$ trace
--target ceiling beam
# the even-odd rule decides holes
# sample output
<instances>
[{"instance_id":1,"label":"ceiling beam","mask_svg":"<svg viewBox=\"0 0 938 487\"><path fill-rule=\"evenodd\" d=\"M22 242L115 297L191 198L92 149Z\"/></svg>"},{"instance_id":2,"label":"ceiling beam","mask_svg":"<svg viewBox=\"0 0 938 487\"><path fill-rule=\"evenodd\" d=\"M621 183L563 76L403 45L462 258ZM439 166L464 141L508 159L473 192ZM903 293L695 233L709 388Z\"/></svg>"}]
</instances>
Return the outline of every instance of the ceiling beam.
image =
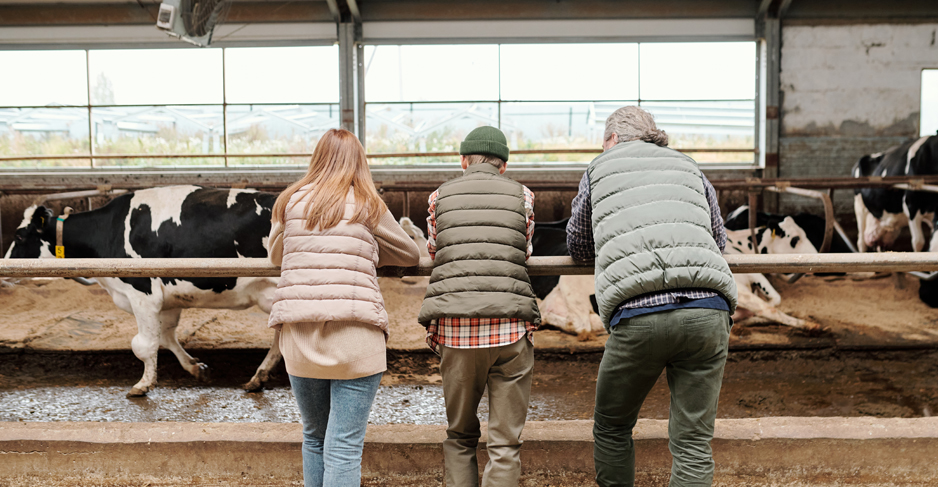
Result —
<instances>
[{"instance_id":1,"label":"ceiling beam","mask_svg":"<svg viewBox=\"0 0 938 487\"><path fill-rule=\"evenodd\" d=\"M727 0L701 2L697 0L550 0L464 0L460 1L420 0L359 0L363 22L385 21L464 20L544 20L611 19L726 18L754 18L757 3L749 1Z\"/></svg>"},{"instance_id":2,"label":"ceiling beam","mask_svg":"<svg viewBox=\"0 0 938 487\"><path fill-rule=\"evenodd\" d=\"M350 12L354 21L360 23L362 20L361 14L356 0L346 0Z\"/></svg>"},{"instance_id":3,"label":"ceiling beam","mask_svg":"<svg viewBox=\"0 0 938 487\"><path fill-rule=\"evenodd\" d=\"M341 13L338 7L336 0L326 0L329 9L332 15L335 22L341 22Z\"/></svg>"},{"instance_id":4,"label":"ceiling beam","mask_svg":"<svg viewBox=\"0 0 938 487\"><path fill-rule=\"evenodd\" d=\"M140 4L136 3L125 4L58 4L53 8L46 4L24 4L0 5L0 26L9 26L128 25L155 24L159 3ZM329 22L334 21L326 1L292 1L288 0L256 1L233 2L225 21L229 23L274 22Z\"/></svg>"},{"instance_id":5,"label":"ceiling beam","mask_svg":"<svg viewBox=\"0 0 938 487\"><path fill-rule=\"evenodd\" d=\"M758 17L763 17L769 10L770 5L775 0L761 0L758 7L756 15Z\"/></svg>"},{"instance_id":6,"label":"ceiling beam","mask_svg":"<svg viewBox=\"0 0 938 487\"><path fill-rule=\"evenodd\" d=\"M791 4L792 0L761 0L758 7L756 15L757 18L761 18L767 16L773 18L779 18L783 17Z\"/></svg>"}]
</instances>

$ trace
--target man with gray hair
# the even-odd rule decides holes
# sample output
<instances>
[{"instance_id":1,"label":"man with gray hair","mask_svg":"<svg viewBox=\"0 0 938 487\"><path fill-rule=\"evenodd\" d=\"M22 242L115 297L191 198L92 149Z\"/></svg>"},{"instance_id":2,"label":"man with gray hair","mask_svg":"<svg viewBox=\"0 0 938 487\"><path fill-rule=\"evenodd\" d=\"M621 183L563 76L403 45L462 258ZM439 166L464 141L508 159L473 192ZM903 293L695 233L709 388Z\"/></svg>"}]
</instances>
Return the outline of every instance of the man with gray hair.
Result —
<instances>
[{"instance_id":1,"label":"man with gray hair","mask_svg":"<svg viewBox=\"0 0 938 487\"><path fill-rule=\"evenodd\" d=\"M670 486L711 486L714 468L710 443L712 437L737 292L733 277L721 254L727 238L714 189L691 158L667 147L668 135L657 128L651 114L637 107L629 106L616 110L606 121L602 154L590 163L581 181L567 228L567 243L572 258L582 261L595 260L596 299L603 322L609 334L598 376L594 416L594 457L597 483L601 486L634 486L635 460L632 433L643 401L665 368L671 395L669 422L669 447L673 457Z\"/></svg>"}]
</instances>

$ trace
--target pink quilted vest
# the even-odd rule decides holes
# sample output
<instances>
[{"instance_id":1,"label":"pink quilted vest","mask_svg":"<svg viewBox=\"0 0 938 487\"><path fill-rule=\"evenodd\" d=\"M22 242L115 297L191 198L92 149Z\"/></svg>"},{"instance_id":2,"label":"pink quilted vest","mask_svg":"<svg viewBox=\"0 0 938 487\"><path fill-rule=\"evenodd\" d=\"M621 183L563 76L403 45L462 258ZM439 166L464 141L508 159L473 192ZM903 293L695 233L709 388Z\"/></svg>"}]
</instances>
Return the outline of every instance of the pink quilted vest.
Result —
<instances>
[{"instance_id":1,"label":"pink quilted vest","mask_svg":"<svg viewBox=\"0 0 938 487\"><path fill-rule=\"evenodd\" d=\"M372 232L362 224L347 222L355 210L355 201L352 189L348 191L343 219L337 226L324 231L317 229L307 230L303 213L306 203L305 199L298 204L294 204L305 191L305 187L293 194L287 209L283 237L284 250L280 278L269 320L270 327L285 323L339 321L352 321L374 324L383 330L387 337L388 317L376 275L376 268L379 256L377 242Z\"/></svg>"}]
</instances>

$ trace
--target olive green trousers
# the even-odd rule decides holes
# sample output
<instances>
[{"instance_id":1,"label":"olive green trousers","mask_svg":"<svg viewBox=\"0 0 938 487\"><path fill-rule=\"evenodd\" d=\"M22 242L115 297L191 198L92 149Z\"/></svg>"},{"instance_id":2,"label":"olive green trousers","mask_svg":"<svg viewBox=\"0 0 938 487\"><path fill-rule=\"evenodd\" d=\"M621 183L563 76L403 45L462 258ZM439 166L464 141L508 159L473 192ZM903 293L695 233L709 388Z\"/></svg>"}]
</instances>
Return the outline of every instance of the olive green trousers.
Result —
<instances>
[{"instance_id":1,"label":"olive green trousers","mask_svg":"<svg viewBox=\"0 0 938 487\"><path fill-rule=\"evenodd\" d=\"M711 309L685 308L639 316L621 321L613 330L606 344L598 376L594 417L594 458L597 483L601 486L633 486L635 477L635 454L632 433L643 402L664 368L670 390L669 447L673 458L670 486L711 486L714 466L710 444L712 438L732 322L728 312Z\"/></svg>"}]
</instances>

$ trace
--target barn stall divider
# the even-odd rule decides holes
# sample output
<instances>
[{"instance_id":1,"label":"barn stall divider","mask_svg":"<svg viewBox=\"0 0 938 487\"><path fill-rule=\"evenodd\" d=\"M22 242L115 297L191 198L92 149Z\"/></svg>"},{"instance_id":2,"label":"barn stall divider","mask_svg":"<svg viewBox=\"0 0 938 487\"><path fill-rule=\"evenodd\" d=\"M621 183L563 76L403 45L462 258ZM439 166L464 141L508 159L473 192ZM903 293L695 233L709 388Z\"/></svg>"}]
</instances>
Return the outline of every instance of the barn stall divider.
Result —
<instances>
[{"instance_id":1,"label":"barn stall divider","mask_svg":"<svg viewBox=\"0 0 938 487\"><path fill-rule=\"evenodd\" d=\"M106 169L2 171L3 179L0 183L0 195L35 194L38 201L88 197L97 196L118 194L122 192L159 186L192 184L222 188L248 188L270 191L280 191L301 177L306 171L300 168L187 168L166 169L136 169L120 170ZM716 191L747 191L750 208L758 209L764 191L792 194L821 200L825 221L824 240L819 252L828 251L834 230L854 249L842 226L836 221L832 201L835 190L863 188L888 188L929 192L938 192L938 175L914 176L895 176L787 178L756 178L761 169L749 165L705 168ZM403 195L402 217L410 214L410 192L431 192L444 182L461 174L461 169L450 164L419 166L373 165L371 169L379 193L397 192ZM511 167L506 174L535 191L576 191L584 168L581 164L580 165L530 166ZM517 153L544 153L599 152L591 149L550 151L539 149ZM372 154L368 158L405 157L421 155L408 153ZM755 227L756 212L750 212L750 230ZM0 161L19 159L24 157L0 157ZM48 158L60 158L65 156L42 156ZM451 155L456 153L442 153L432 155ZM0 228L0 243L4 236ZM252 157L256 155L246 154L239 156Z\"/></svg>"},{"instance_id":2,"label":"barn stall divider","mask_svg":"<svg viewBox=\"0 0 938 487\"><path fill-rule=\"evenodd\" d=\"M278 277L281 270L266 259L250 258L173 258L167 259L128 258L120 259L0 259L0 277L15 278L40 277L59 277L64 278L87 277ZM900 253L886 252L854 254L744 254L724 256L733 273L781 273L938 271L938 253ZM528 259L528 273L533 276L570 275L589 275L594 273L593 264L579 263L567 256L534 256ZM429 276L433 268L433 260L423 257L418 266L405 268L391 267L377 269L379 277Z\"/></svg>"}]
</instances>

